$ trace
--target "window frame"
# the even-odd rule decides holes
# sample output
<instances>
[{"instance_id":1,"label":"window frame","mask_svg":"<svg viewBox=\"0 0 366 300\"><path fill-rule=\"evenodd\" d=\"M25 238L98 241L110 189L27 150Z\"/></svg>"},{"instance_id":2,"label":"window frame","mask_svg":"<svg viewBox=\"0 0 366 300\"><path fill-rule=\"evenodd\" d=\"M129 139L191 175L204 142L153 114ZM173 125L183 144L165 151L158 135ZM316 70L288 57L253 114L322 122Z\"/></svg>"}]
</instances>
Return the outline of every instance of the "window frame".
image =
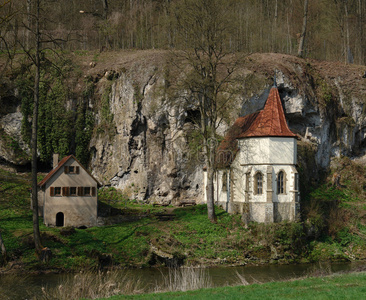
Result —
<instances>
[{"instance_id":1,"label":"window frame","mask_svg":"<svg viewBox=\"0 0 366 300\"><path fill-rule=\"evenodd\" d=\"M77 187L70 187L69 190L69 195L72 196L78 196L77 193ZM73 194L73 190L74 188L75 192Z\"/></svg>"},{"instance_id":2,"label":"window frame","mask_svg":"<svg viewBox=\"0 0 366 300\"><path fill-rule=\"evenodd\" d=\"M62 195L62 188L60 187L54 187L54 191L53 196L56 197L61 197Z\"/></svg>"},{"instance_id":3,"label":"window frame","mask_svg":"<svg viewBox=\"0 0 366 300\"><path fill-rule=\"evenodd\" d=\"M254 194L257 195L263 195L264 191L264 176L262 172L258 171L254 174Z\"/></svg>"},{"instance_id":4,"label":"window frame","mask_svg":"<svg viewBox=\"0 0 366 300\"><path fill-rule=\"evenodd\" d=\"M92 191L91 187L83 187L83 196L92 196ZM87 189L89 189L89 192L87 192Z\"/></svg>"},{"instance_id":5,"label":"window frame","mask_svg":"<svg viewBox=\"0 0 366 300\"><path fill-rule=\"evenodd\" d=\"M79 174L79 170L80 170L79 166L75 166L71 165L72 166L64 166L64 173L67 174Z\"/></svg>"},{"instance_id":6,"label":"window frame","mask_svg":"<svg viewBox=\"0 0 366 300\"><path fill-rule=\"evenodd\" d=\"M225 170L222 175L222 190L223 192L227 192L227 173Z\"/></svg>"},{"instance_id":7,"label":"window frame","mask_svg":"<svg viewBox=\"0 0 366 300\"><path fill-rule=\"evenodd\" d=\"M277 179L276 177L277 185L276 183L277 190L277 194L280 195L286 195L286 172L284 170L280 170L277 174Z\"/></svg>"}]
</instances>

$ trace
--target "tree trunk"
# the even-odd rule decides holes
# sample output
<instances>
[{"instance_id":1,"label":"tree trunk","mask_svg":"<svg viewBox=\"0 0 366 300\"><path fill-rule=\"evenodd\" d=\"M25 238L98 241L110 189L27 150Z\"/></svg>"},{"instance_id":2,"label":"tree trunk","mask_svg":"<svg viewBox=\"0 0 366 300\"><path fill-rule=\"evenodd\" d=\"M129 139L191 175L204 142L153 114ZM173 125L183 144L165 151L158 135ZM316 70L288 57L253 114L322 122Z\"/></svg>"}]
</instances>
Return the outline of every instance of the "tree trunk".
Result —
<instances>
[{"instance_id":1,"label":"tree trunk","mask_svg":"<svg viewBox=\"0 0 366 300\"><path fill-rule=\"evenodd\" d=\"M31 18L31 14L32 0L27 0L27 25L29 29L26 32L26 49L29 50L30 48L30 30L32 25Z\"/></svg>"},{"instance_id":2,"label":"tree trunk","mask_svg":"<svg viewBox=\"0 0 366 300\"><path fill-rule=\"evenodd\" d=\"M211 137L205 140L205 156L207 172L207 184L206 188L207 204L208 216L209 220L213 223L217 222L215 211L214 198L214 184L215 162L215 153L216 149L215 144L215 138L212 134L214 131L210 129L211 133ZM205 134L207 134L207 128L205 127ZM205 122L210 120L201 120Z\"/></svg>"},{"instance_id":3,"label":"tree trunk","mask_svg":"<svg viewBox=\"0 0 366 300\"><path fill-rule=\"evenodd\" d=\"M37 174L37 141L38 115L39 95L40 73L40 41L39 20L40 4L38 0L34 3L36 4L35 33L35 42L36 46L35 53L35 64L36 72L35 70L34 93L34 103L32 123L32 198L33 220L33 227L35 247L37 255L41 255L42 248L39 229L38 208L38 197Z\"/></svg>"},{"instance_id":4,"label":"tree trunk","mask_svg":"<svg viewBox=\"0 0 366 300\"><path fill-rule=\"evenodd\" d=\"M211 167L207 167L207 185L206 187L207 203L208 216L209 220L213 223L216 223L217 221L214 204L214 169Z\"/></svg>"},{"instance_id":5,"label":"tree trunk","mask_svg":"<svg viewBox=\"0 0 366 300\"><path fill-rule=\"evenodd\" d=\"M365 41L363 34L363 4L361 0L358 0L358 14L359 32L359 39L360 47L359 45L360 51L360 64L364 64L365 62L365 58L366 50L364 46L364 39Z\"/></svg>"},{"instance_id":6,"label":"tree trunk","mask_svg":"<svg viewBox=\"0 0 366 300\"><path fill-rule=\"evenodd\" d=\"M108 0L102 0L103 8L103 15L104 19L107 19L108 15Z\"/></svg>"},{"instance_id":7,"label":"tree trunk","mask_svg":"<svg viewBox=\"0 0 366 300\"><path fill-rule=\"evenodd\" d=\"M345 62L348 63L353 63L353 56L350 47L350 37L349 28L348 13L347 0L344 1L345 19L346 37Z\"/></svg>"},{"instance_id":8,"label":"tree trunk","mask_svg":"<svg viewBox=\"0 0 366 300\"><path fill-rule=\"evenodd\" d=\"M5 244L3 242L1 232L0 233L0 247L2 255L2 260L4 265L5 264L7 260L7 254Z\"/></svg>"},{"instance_id":9,"label":"tree trunk","mask_svg":"<svg viewBox=\"0 0 366 300\"><path fill-rule=\"evenodd\" d=\"M303 57L304 55L304 50L306 33L307 25L308 4L308 0L305 0L304 5L304 10L303 23L302 30L299 43L298 54L299 57Z\"/></svg>"}]
</instances>

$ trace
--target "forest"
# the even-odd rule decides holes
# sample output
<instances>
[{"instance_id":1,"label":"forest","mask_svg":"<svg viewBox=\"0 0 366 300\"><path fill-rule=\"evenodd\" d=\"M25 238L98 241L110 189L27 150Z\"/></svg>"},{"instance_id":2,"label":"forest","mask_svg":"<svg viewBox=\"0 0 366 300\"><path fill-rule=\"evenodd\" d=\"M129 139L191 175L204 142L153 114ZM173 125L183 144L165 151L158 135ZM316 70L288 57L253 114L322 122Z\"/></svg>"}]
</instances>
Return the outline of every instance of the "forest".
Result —
<instances>
[{"instance_id":1,"label":"forest","mask_svg":"<svg viewBox=\"0 0 366 300\"><path fill-rule=\"evenodd\" d=\"M364 36L366 15L366 3L361 0L223 0L227 22L227 29L225 33L225 47L232 52L256 53L276 52L322 60L338 61L349 63L364 64L366 59L366 40ZM40 30L43 37L42 47L57 47L68 51L83 50L158 49L181 49L188 46L177 32L179 26L178 17L182 13L177 7L179 0L68 0L60 1L43 0L41 10ZM31 17L34 9L34 0L2 0L0 4L0 50L11 54L23 48L30 48L34 43L34 38L30 32L34 25L34 18Z\"/></svg>"}]
</instances>

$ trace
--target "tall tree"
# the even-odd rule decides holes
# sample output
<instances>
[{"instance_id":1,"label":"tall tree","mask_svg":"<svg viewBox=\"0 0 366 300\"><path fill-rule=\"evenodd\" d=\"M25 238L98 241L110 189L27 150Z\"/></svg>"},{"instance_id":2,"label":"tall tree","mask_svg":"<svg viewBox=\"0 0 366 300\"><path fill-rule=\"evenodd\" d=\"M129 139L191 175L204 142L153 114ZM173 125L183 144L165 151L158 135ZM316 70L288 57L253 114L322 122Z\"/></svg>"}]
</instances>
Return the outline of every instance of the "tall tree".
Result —
<instances>
[{"instance_id":1,"label":"tall tree","mask_svg":"<svg viewBox=\"0 0 366 300\"><path fill-rule=\"evenodd\" d=\"M298 50L298 55L299 57L303 57L304 55L305 41L307 28L308 10L308 0L305 0L304 3L304 9L303 22L302 29L300 37L299 45Z\"/></svg>"},{"instance_id":2,"label":"tall tree","mask_svg":"<svg viewBox=\"0 0 366 300\"><path fill-rule=\"evenodd\" d=\"M0 232L0 248L2 256L2 260L3 264L5 264L7 260L7 254L5 245L2 238L1 231Z\"/></svg>"},{"instance_id":3,"label":"tall tree","mask_svg":"<svg viewBox=\"0 0 366 300\"><path fill-rule=\"evenodd\" d=\"M103 10L103 15L104 19L107 19L108 17L108 8L109 10L108 4L108 0L102 0Z\"/></svg>"},{"instance_id":4,"label":"tall tree","mask_svg":"<svg viewBox=\"0 0 366 300\"><path fill-rule=\"evenodd\" d=\"M40 20L40 0L35 0L35 13L34 17L35 27L34 33L35 37L35 51L33 57L35 67L34 86L34 97L33 110L32 125L31 144L32 158L31 162L32 184L32 198L33 220L33 226L34 238L36 253L40 256L42 251L42 247L39 228L38 207L37 163L38 156L37 155L37 147L38 115L39 97L40 75L40 28L39 24Z\"/></svg>"},{"instance_id":5,"label":"tall tree","mask_svg":"<svg viewBox=\"0 0 366 300\"><path fill-rule=\"evenodd\" d=\"M215 168L216 140L217 136L216 131L221 121L231 97L228 88L229 81L234 71L235 64L231 63L235 61L235 55L226 60L231 53L229 36L232 28L231 24L232 16L230 15L233 1L213 0L184 0L178 1L174 11L177 24L177 28L180 39L175 41L183 50L173 53L181 63L180 68L184 73L183 88L189 91L188 101L192 105L198 107L200 114L199 127L207 176L207 184L206 188L208 217L212 222L217 222L214 208L214 188L213 183Z\"/></svg>"}]
</instances>

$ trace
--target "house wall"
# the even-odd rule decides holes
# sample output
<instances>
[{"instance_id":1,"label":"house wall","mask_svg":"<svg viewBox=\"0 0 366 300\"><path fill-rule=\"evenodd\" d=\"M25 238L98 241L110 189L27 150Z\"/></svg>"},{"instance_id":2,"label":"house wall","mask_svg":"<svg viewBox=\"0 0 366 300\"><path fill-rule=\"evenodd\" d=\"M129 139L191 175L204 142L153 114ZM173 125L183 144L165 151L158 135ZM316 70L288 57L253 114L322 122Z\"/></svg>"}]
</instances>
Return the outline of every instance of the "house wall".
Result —
<instances>
[{"instance_id":1,"label":"house wall","mask_svg":"<svg viewBox=\"0 0 366 300\"><path fill-rule=\"evenodd\" d=\"M95 226L97 222L97 184L95 180L80 166L79 170L79 174L64 174L64 166L79 166L79 164L71 157L46 183L40 199L43 198L43 212L45 225L50 226L56 226L56 214L60 212L64 213L64 226ZM95 187L95 196L50 196L50 187L78 187Z\"/></svg>"}]
</instances>

